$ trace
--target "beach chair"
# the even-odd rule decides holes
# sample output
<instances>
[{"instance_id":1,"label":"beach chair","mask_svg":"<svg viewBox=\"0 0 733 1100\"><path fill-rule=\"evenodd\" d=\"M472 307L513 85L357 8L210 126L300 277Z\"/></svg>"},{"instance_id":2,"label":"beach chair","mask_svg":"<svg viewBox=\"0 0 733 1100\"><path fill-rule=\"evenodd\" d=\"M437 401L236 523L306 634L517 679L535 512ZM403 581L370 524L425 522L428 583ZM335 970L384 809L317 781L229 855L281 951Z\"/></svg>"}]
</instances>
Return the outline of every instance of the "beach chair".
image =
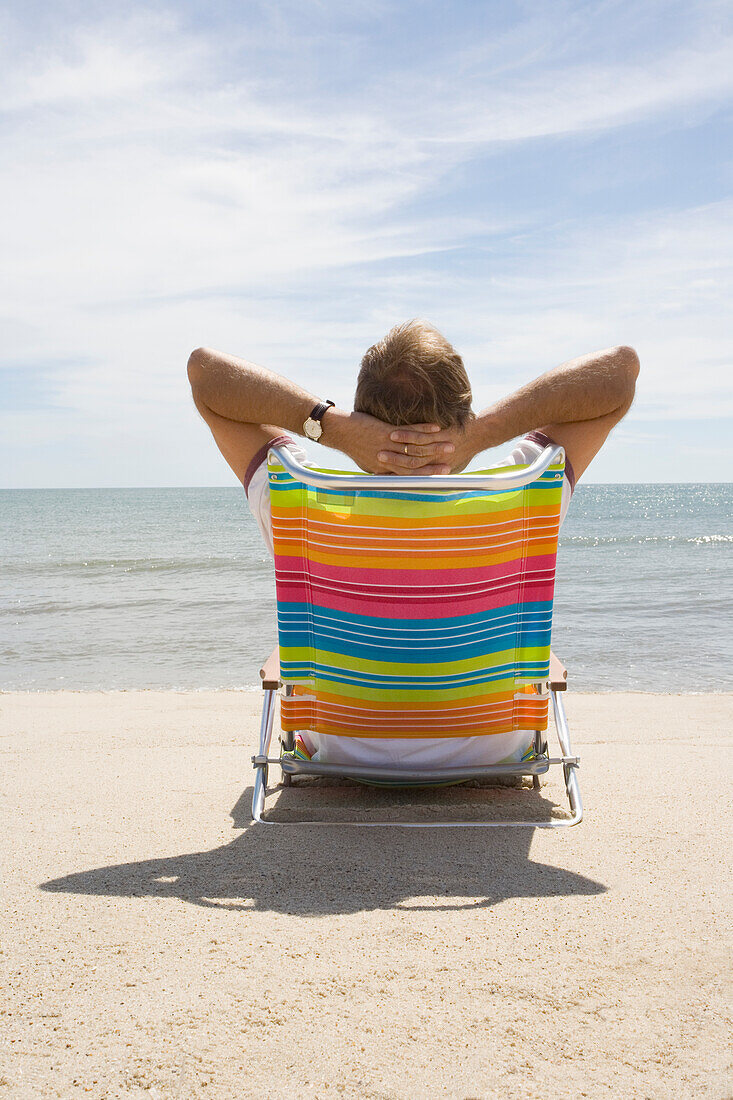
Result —
<instances>
[{"instance_id":1,"label":"beach chair","mask_svg":"<svg viewBox=\"0 0 733 1100\"><path fill-rule=\"evenodd\" d=\"M275 559L279 647L260 670L264 696L258 753L252 759L255 775L252 811L254 822L275 823L264 816L270 767L279 767L285 787L297 776L336 776L373 784L411 786L455 783L501 776L532 776L534 789L551 767L562 768L570 814L549 820L483 821L348 822L352 824L404 827L557 827L578 824L583 812L577 776L578 757L573 755L562 699L567 674L549 650L564 459L563 448L549 445L531 465L496 468L476 474L402 477L346 473L303 467L286 448L272 447L268 457ZM408 738L448 738L475 737L478 744L529 746L521 756L493 764L430 767L402 766L388 750ZM329 763L310 758L295 734L306 729L321 739L374 738L375 764ZM551 757L545 737L551 701L560 754ZM281 706L280 754L269 756L278 696Z\"/></svg>"}]
</instances>

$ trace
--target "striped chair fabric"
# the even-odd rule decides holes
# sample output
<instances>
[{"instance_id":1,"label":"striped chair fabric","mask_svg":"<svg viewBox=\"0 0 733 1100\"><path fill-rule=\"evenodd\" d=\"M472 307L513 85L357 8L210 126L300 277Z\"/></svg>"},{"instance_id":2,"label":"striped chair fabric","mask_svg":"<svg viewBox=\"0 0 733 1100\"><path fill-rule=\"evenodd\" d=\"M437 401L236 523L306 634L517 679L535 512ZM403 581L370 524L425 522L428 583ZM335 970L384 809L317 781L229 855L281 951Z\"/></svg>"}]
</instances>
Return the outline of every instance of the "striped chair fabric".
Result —
<instances>
[{"instance_id":1,"label":"striped chair fabric","mask_svg":"<svg viewBox=\"0 0 733 1100\"><path fill-rule=\"evenodd\" d=\"M309 730L329 735L386 738L446 738L546 729L548 699L537 694L531 685L548 677L553 597L563 466L553 465L535 482L521 489L400 492L314 488L297 481L270 457L269 472L275 559L281 680L294 691L280 701L283 731Z\"/></svg>"}]
</instances>

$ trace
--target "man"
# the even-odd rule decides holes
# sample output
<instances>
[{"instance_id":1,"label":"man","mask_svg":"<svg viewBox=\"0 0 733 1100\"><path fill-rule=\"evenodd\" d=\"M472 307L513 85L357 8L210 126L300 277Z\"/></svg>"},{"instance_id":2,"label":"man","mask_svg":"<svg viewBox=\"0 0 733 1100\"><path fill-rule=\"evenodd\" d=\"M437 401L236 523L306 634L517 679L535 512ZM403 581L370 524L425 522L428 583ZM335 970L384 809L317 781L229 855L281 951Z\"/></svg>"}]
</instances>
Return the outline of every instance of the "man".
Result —
<instances>
[{"instance_id":1,"label":"man","mask_svg":"<svg viewBox=\"0 0 733 1100\"><path fill-rule=\"evenodd\" d=\"M582 476L615 424L626 414L632 402L640 361L630 347L619 346L571 360L541 376L475 416L471 408L471 387L461 358L437 329L415 320L396 327L366 353L362 361L352 413L322 401L285 378L240 359L203 348L193 351L187 367L195 404L209 426L226 461L244 485L251 508L271 553L273 545L266 463L268 447L275 441L288 445L302 462L307 457L287 433L299 434L344 452L367 472L403 474L444 474L461 471L478 453L522 436L502 464L530 463L550 441L563 446L567 457L561 512L564 519L576 479ZM476 738L452 738L440 751L450 751L453 764L487 762L468 758ZM365 738L341 738L341 762L360 762L371 747ZM492 734L497 759L519 759L527 746ZM404 752L419 747L415 738ZM313 741L305 748L322 751ZM336 760L331 746L329 760Z\"/></svg>"}]
</instances>

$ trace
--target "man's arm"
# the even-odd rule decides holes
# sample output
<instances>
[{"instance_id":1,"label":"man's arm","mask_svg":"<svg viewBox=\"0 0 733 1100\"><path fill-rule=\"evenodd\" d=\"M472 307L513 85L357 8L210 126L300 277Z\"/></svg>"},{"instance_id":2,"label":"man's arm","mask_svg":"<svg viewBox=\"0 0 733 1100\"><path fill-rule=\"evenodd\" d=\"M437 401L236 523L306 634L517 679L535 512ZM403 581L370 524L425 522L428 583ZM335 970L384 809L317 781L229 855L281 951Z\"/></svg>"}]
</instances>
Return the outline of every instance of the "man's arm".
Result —
<instances>
[{"instance_id":1,"label":"man's arm","mask_svg":"<svg viewBox=\"0 0 733 1100\"><path fill-rule=\"evenodd\" d=\"M454 472L464 468L476 454L533 430L540 430L564 447L577 477L582 475L616 423L625 415L632 403L639 369L639 359L632 347L620 346L573 359L546 373L483 411L468 426L462 436L453 437L456 444L455 458L447 460ZM406 429L397 429L392 434L393 442L410 444L410 454L417 453L427 437ZM407 466L411 458L399 455L390 457L392 467Z\"/></svg>"},{"instance_id":2,"label":"man's arm","mask_svg":"<svg viewBox=\"0 0 733 1100\"><path fill-rule=\"evenodd\" d=\"M282 376L247 361L206 348L199 348L192 353L188 362L188 374L196 407L207 422L224 457L237 476L242 480L252 459L269 440L286 432L302 435L304 422L320 399ZM392 460L397 449L389 438L394 427L366 414L344 411L334 407L328 409L322 420L323 433L320 442L350 456L362 469L372 472L384 469L376 456L381 451L386 451ZM437 425L420 425L421 445L420 473L448 473L450 469L442 455L453 453L454 445L446 440ZM439 442L430 442L431 435L438 435Z\"/></svg>"}]
</instances>

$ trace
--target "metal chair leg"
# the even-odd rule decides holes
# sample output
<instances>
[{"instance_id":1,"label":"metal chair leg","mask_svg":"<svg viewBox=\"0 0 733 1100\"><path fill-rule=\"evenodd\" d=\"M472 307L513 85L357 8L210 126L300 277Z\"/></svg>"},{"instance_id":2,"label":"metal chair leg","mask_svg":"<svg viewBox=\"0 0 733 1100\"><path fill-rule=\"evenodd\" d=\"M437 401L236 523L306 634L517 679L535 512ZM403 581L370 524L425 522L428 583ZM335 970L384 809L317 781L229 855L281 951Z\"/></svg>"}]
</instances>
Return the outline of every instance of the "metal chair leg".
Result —
<instances>
[{"instance_id":1,"label":"metal chair leg","mask_svg":"<svg viewBox=\"0 0 733 1100\"><path fill-rule=\"evenodd\" d=\"M267 789L267 772L268 768L267 759L272 736L276 699L276 691L268 688L264 693L260 732L259 752L257 757L253 757L253 762L255 769L255 776L252 806L252 816L255 821L261 821Z\"/></svg>"},{"instance_id":2,"label":"metal chair leg","mask_svg":"<svg viewBox=\"0 0 733 1100\"><path fill-rule=\"evenodd\" d=\"M291 752L295 749L295 736L293 731L286 731L281 736L281 744L284 751ZM281 771L282 775L282 782L283 786L287 787L291 786L293 777L289 774ZM285 690L286 696L292 695L293 691L292 685L286 685Z\"/></svg>"},{"instance_id":3,"label":"metal chair leg","mask_svg":"<svg viewBox=\"0 0 733 1100\"><path fill-rule=\"evenodd\" d=\"M569 824L574 825L580 823L583 817L583 807L577 775L577 764L563 764L566 791L572 815ZM550 693L556 730L563 756L571 757L572 753L569 730L561 696L552 689Z\"/></svg>"},{"instance_id":4,"label":"metal chair leg","mask_svg":"<svg viewBox=\"0 0 733 1100\"><path fill-rule=\"evenodd\" d=\"M536 755L539 756L543 752L542 736L540 731L535 731L534 742L534 750ZM535 775L532 778L532 782L533 790L538 791L541 786L539 776Z\"/></svg>"}]
</instances>

